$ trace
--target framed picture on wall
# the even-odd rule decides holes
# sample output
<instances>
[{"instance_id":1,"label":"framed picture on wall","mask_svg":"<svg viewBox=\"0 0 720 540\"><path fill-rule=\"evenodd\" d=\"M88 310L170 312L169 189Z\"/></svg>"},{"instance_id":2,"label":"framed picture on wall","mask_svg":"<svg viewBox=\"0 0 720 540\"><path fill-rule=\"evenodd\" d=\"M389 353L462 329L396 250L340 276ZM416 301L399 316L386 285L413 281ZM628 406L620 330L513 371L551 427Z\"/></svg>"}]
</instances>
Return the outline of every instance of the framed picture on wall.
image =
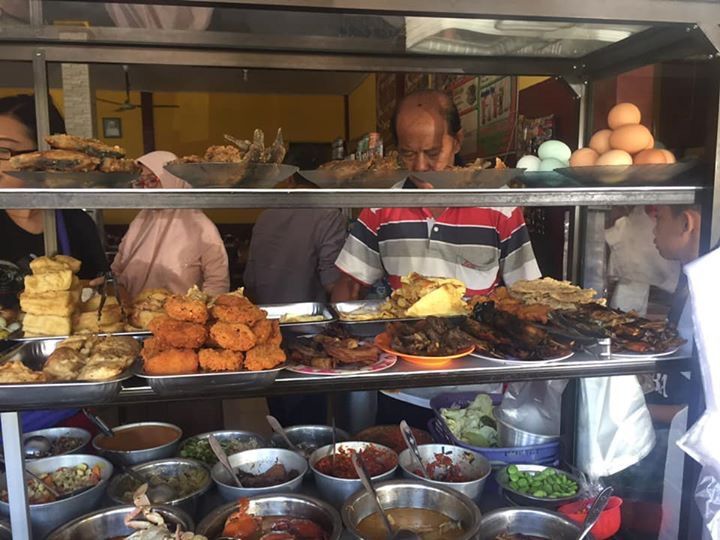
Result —
<instances>
[{"instance_id":1,"label":"framed picture on wall","mask_svg":"<svg viewBox=\"0 0 720 540\"><path fill-rule=\"evenodd\" d=\"M122 138L122 122L121 118L117 117L103 117L103 138Z\"/></svg>"}]
</instances>

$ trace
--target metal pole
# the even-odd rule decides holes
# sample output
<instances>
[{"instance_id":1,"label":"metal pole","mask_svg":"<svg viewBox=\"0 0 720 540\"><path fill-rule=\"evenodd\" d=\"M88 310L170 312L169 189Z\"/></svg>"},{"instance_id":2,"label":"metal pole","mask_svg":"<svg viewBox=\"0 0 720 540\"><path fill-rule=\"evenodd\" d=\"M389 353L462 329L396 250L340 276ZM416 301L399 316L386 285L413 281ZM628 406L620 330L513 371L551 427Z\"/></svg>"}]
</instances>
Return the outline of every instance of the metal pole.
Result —
<instances>
[{"instance_id":1,"label":"metal pole","mask_svg":"<svg viewBox=\"0 0 720 540\"><path fill-rule=\"evenodd\" d=\"M43 22L43 17L42 0L29 0L29 19L30 25L34 28L38 28L42 26Z\"/></svg>"},{"instance_id":2,"label":"metal pole","mask_svg":"<svg viewBox=\"0 0 720 540\"><path fill-rule=\"evenodd\" d=\"M32 533L30 524L29 511L24 473L24 453L22 441L22 424L19 412L5 412L0 414L0 418L2 429L4 458L6 470L6 478L10 511L12 534L13 540L32 540Z\"/></svg>"}]
</instances>

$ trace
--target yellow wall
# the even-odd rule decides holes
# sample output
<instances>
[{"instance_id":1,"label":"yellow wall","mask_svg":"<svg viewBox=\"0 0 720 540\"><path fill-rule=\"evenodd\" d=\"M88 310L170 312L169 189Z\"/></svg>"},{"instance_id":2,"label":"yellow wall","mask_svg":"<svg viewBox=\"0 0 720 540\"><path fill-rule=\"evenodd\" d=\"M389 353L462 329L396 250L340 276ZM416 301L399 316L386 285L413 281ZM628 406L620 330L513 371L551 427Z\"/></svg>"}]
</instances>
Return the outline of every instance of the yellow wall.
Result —
<instances>
[{"instance_id":1,"label":"yellow wall","mask_svg":"<svg viewBox=\"0 0 720 540\"><path fill-rule=\"evenodd\" d=\"M518 91L524 90L530 87L545 81L550 77L542 76L519 76L518 79Z\"/></svg>"},{"instance_id":2,"label":"yellow wall","mask_svg":"<svg viewBox=\"0 0 720 540\"><path fill-rule=\"evenodd\" d=\"M366 133L376 131L377 127L376 120L377 116L376 105L376 78L375 74L371 74L349 95L349 134L350 140L356 139Z\"/></svg>"}]
</instances>

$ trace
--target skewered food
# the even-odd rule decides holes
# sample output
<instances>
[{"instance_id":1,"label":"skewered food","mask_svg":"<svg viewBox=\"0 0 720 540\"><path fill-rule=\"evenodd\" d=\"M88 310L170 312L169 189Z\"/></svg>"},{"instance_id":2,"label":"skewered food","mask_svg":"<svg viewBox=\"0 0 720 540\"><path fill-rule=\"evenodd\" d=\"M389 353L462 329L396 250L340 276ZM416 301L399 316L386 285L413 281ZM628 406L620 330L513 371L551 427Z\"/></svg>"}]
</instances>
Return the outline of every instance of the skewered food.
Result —
<instances>
[{"instance_id":1,"label":"skewered food","mask_svg":"<svg viewBox=\"0 0 720 540\"><path fill-rule=\"evenodd\" d=\"M86 138L65 134L56 134L45 137L46 142L53 148L81 152L95 157L104 158L123 158L126 153L124 149L118 146L110 146L96 139Z\"/></svg>"},{"instance_id":2,"label":"skewered food","mask_svg":"<svg viewBox=\"0 0 720 540\"><path fill-rule=\"evenodd\" d=\"M222 533L224 537L233 538L239 540L261 540L265 539L288 540L328 540L329 536L323 528L309 519L294 518L290 516L255 516L249 513L249 500L244 498L239 500L238 509L227 518Z\"/></svg>"},{"instance_id":3,"label":"skewered food","mask_svg":"<svg viewBox=\"0 0 720 540\"><path fill-rule=\"evenodd\" d=\"M292 361L317 368L330 369L341 363L345 366L354 364L363 365L369 365L374 363L379 359L380 351L375 345L365 343L354 337L344 328L338 325L329 325L322 333L310 338L302 337L288 345L289 356Z\"/></svg>"},{"instance_id":4,"label":"skewered food","mask_svg":"<svg viewBox=\"0 0 720 540\"><path fill-rule=\"evenodd\" d=\"M427 317L426 319L406 323L396 322L387 324L387 331L391 338L391 348L396 351L407 354L421 356L451 356L473 345L473 340L449 320L438 317Z\"/></svg>"}]
</instances>

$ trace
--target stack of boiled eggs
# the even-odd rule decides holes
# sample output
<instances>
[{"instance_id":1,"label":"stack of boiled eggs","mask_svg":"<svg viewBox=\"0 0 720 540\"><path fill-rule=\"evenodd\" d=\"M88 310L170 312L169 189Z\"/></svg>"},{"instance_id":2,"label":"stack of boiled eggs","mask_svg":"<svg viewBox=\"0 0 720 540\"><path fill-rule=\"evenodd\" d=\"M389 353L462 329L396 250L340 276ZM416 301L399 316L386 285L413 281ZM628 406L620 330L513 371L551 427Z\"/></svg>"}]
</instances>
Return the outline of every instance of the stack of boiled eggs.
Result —
<instances>
[{"instance_id":1,"label":"stack of boiled eggs","mask_svg":"<svg viewBox=\"0 0 720 540\"><path fill-rule=\"evenodd\" d=\"M546 171L551 171L560 168L569 167L572 150L564 143L556 140L548 140L541 144L538 149L538 156L530 155L523 156L517 163L517 168L523 169L527 172Z\"/></svg>"},{"instance_id":2,"label":"stack of boiled eggs","mask_svg":"<svg viewBox=\"0 0 720 540\"><path fill-rule=\"evenodd\" d=\"M649 130L641 124L641 113L638 107L630 103L621 103L614 106L608 114L608 124L610 129L604 129L596 132L589 141L589 146L577 150L570 155L569 163L572 167L595 166L613 166L655 164L668 164L675 163L675 156L666 149L654 149L655 141Z\"/></svg>"}]
</instances>

